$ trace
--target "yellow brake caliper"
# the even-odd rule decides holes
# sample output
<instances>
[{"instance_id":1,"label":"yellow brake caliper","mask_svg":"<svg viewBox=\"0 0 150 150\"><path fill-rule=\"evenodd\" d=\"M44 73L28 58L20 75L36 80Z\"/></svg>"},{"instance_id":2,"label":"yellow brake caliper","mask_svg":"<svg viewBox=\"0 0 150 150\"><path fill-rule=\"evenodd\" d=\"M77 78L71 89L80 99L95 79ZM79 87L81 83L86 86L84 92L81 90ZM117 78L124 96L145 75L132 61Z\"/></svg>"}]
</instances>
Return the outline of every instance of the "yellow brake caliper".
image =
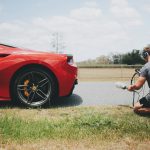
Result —
<instances>
[{"instance_id":1,"label":"yellow brake caliper","mask_svg":"<svg viewBox=\"0 0 150 150\"><path fill-rule=\"evenodd\" d=\"M30 81L29 80L25 80L24 83L25 87L24 85L24 95L27 97L29 97L29 94L27 90L27 85L28 85Z\"/></svg>"}]
</instances>

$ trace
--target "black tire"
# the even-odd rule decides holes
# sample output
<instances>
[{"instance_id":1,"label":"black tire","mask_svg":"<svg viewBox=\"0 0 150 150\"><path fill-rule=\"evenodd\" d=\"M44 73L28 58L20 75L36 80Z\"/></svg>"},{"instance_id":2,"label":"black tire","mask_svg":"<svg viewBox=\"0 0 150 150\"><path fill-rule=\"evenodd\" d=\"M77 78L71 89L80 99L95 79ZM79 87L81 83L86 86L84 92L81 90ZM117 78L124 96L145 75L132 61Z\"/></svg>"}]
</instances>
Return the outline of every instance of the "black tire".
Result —
<instances>
[{"instance_id":1,"label":"black tire","mask_svg":"<svg viewBox=\"0 0 150 150\"><path fill-rule=\"evenodd\" d=\"M38 107L43 105L49 102L49 105L55 94L57 89L56 88L56 84L52 74L49 72L41 68L34 68L30 67L32 68L26 68L18 72L14 79L11 86L11 90L13 102L22 103L27 106L30 107Z\"/></svg>"}]
</instances>

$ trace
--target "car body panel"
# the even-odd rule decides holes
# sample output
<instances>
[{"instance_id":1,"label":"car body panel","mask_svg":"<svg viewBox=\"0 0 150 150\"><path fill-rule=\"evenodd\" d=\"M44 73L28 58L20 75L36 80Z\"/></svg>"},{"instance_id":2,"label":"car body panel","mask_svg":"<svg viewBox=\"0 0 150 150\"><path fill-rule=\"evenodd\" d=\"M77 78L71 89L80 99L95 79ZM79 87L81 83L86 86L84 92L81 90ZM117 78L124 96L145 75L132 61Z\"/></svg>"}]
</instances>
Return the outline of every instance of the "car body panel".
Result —
<instances>
[{"instance_id":1,"label":"car body panel","mask_svg":"<svg viewBox=\"0 0 150 150\"><path fill-rule=\"evenodd\" d=\"M30 50L17 48L4 46L5 45L0 45L0 100L9 100L11 99L10 90L10 84L13 77L18 70L25 66L33 64L39 65L44 67L50 70L55 76L58 82L59 92L58 91L58 96L64 96L68 95L71 91L75 81L77 78L77 67L75 64L71 65L70 66L67 62L67 55L63 54L58 54L45 52L41 52Z\"/></svg>"}]
</instances>

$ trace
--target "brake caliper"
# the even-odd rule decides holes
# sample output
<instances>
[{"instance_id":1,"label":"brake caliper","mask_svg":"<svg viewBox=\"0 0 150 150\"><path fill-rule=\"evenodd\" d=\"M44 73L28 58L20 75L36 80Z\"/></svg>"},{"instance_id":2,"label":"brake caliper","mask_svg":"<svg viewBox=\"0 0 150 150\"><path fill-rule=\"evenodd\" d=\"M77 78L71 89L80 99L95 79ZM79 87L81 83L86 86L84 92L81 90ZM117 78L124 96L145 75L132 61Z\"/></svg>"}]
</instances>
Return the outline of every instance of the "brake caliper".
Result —
<instances>
[{"instance_id":1,"label":"brake caliper","mask_svg":"<svg viewBox=\"0 0 150 150\"><path fill-rule=\"evenodd\" d=\"M30 81L29 80L25 80L24 83L24 95L27 97L29 97L29 93L28 92L27 87Z\"/></svg>"}]
</instances>

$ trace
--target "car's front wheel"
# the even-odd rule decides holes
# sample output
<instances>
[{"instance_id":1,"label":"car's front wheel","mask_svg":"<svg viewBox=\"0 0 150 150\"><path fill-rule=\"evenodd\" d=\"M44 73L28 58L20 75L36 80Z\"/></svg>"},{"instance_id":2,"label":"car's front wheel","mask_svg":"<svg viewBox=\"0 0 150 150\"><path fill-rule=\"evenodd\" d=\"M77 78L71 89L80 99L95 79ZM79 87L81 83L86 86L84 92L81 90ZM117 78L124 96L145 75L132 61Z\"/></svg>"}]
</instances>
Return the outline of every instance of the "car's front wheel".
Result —
<instances>
[{"instance_id":1,"label":"car's front wheel","mask_svg":"<svg viewBox=\"0 0 150 150\"><path fill-rule=\"evenodd\" d=\"M56 89L55 87L55 83L51 74L50 74L46 71L40 68L28 68L30 69L25 69L18 73L13 83L14 83L14 87L12 86L10 86L14 89L12 89L13 93L13 99L14 99L30 107L36 107L41 106L47 102L51 100L52 96L53 96Z\"/></svg>"}]
</instances>

